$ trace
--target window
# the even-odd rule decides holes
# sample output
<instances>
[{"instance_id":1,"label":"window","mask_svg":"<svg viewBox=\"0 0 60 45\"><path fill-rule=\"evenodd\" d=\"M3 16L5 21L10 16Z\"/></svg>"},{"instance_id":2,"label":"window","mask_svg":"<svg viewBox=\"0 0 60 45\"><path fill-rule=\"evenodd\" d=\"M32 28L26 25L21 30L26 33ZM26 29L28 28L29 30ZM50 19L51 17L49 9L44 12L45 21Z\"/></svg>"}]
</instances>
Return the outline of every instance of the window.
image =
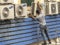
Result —
<instances>
[{"instance_id":1,"label":"window","mask_svg":"<svg viewBox=\"0 0 60 45\"><path fill-rule=\"evenodd\" d=\"M35 1L33 0L21 0L22 3L27 3L28 6L31 6L31 3Z\"/></svg>"}]
</instances>

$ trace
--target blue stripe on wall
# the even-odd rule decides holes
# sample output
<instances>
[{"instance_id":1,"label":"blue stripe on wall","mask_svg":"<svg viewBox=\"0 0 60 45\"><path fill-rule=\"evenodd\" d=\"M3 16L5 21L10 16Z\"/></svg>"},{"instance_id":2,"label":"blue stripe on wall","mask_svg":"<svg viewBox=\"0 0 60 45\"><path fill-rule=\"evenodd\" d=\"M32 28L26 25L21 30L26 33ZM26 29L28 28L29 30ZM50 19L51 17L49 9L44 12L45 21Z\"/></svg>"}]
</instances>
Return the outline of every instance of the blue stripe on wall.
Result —
<instances>
[{"instance_id":1,"label":"blue stripe on wall","mask_svg":"<svg viewBox=\"0 0 60 45\"><path fill-rule=\"evenodd\" d=\"M2 24L0 26L0 45L5 45L9 44L14 45L24 45L29 44L35 42L37 42L37 37L38 39L37 32L38 28L40 30L38 22L30 18L25 18L27 19L21 19L11 20L11 25L10 23L8 24L4 24L4 23L8 23L6 22L3 23L2 21ZM55 15L57 16L46 16L46 20L48 31L47 29L50 39L56 38L57 36L60 37L60 15ZM43 39L42 40L41 31L39 37L41 42Z\"/></svg>"}]
</instances>

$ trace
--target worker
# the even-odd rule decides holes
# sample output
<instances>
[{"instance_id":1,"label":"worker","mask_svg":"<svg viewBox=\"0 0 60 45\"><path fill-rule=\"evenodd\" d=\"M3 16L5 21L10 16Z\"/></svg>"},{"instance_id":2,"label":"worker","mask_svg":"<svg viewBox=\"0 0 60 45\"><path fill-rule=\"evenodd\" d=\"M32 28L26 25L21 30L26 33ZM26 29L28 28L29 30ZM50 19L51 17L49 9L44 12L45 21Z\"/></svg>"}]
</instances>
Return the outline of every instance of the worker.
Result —
<instances>
[{"instance_id":1,"label":"worker","mask_svg":"<svg viewBox=\"0 0 60 45\"><path fill-rule=\"evenodd\" d=\"M47 32L47 28L46 24L45 17L44 13L42 9L43 9L39 2L37 2L37 7L36 14L39 16L35 17L31 14L29 14L29 17L33 18L35 21L37 19L39 22L40 26L40 30L41 30L44 42L42 45L46 45L47 43L45 39L45 35L47 38L49 43L51 43L50 39Z\"/></svg>"}]
</instances>

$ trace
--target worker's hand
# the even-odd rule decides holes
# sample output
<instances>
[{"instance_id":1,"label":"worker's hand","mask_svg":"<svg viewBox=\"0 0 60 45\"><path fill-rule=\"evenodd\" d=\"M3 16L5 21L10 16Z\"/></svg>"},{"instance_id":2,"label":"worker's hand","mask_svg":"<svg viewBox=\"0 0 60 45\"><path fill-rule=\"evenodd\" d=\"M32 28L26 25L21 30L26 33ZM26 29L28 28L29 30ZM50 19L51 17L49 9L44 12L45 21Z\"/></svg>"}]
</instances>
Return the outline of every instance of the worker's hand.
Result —
<instances>
[{"instance_id":1,"label":"worker's hand","mask_svg":"<svg viewBox=\"0 0 60 45\"><path fill-rule=\"evenodd\" d=\"M32 14L27 15L31 18L35 20L36 16L35 18Z\"/></svg>"},{"instance_id":2,"label":"worker's hand","mask_svg":"<svg viewBox=\"0 0 60 45\"><path fill-rule=\"evenodd\" d=\"M28 17L32 18L33 15L32 14L28 14Z\"/></svg>"}]
</instances>

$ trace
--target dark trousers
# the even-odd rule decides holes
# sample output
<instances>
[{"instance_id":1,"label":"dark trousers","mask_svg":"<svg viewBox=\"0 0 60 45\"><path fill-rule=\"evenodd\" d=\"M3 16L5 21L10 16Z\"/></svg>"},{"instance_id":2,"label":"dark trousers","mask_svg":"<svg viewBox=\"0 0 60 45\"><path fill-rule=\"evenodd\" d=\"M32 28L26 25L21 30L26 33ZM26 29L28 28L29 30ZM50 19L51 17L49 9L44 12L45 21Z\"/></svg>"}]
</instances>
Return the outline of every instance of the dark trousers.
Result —
<instances>
[{"instance_id":1,"label":"dark trousers","mask_svg":"<svg viewBox=\"0 0 60 45\"><path fill-rule=\"evenodd\" d=\"M47 38L49 43L51 43L47 30L47 26L46 25L42 26L44 25L40 25L41 34L43 39L44 43L46 43L45 35Z\"/></svg>"}]
</instances>

